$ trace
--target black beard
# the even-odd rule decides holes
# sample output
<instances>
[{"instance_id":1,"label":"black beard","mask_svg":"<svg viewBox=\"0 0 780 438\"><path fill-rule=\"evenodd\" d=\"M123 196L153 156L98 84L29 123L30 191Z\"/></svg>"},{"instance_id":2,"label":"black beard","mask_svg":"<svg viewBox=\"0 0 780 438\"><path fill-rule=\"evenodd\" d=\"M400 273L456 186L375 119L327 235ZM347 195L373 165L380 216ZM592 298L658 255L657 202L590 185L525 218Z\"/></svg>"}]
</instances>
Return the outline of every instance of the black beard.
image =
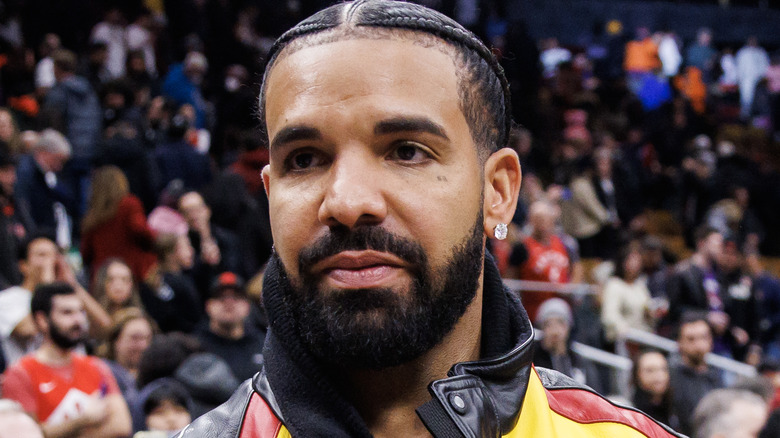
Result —
<instances>
[{"instance_id":1,"label":"black beard","mask_svg":"<svg viewBox=\"0 0 780 438\"><path fill-rule=\"evenodd\" d=\"M49 317L49 337L56 346L64 350L70 350L86 340L86 335L83 330L78 338L72 338L62 331Z\"/></svg>"},{"instance_id":2,"label":"black beard","mask_svg":"<svg viewBox=\"0 0 780 438\"><path fill-rule=\"evenodd\" d=\"M278 255L273 254L282 272L280 286L292 314L299 337L305 347L314 357L328 365L356 369L380 369L396 366L416 359L439 343L452 329L475 297L483 264L483 218L480 214L470 234L459 244L453 247L449 263L439 273L432 272L424 251L418 243L392 234L377 226L363 226L352 229L333 229L329 234L302 251L299 258L302 285L293 285ZM322 291L317 286L317 280L311 273L311 267L320 260L346 250L361 250L370 249L394 254L416 268L412 273L412 282L408 292L390 289L340 290Z\"/></svg>"}]
</instances>

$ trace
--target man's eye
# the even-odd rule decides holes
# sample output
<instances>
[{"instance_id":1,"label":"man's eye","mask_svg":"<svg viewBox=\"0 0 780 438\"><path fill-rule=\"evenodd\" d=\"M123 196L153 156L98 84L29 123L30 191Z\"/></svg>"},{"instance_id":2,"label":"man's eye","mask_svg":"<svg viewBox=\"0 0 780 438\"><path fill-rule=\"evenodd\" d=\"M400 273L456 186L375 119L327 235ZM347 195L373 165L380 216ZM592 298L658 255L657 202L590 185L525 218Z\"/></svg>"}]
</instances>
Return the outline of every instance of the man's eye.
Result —
<instances>
[{"instance_id":1,"label":"man's eye","mask_svg":"<svg viewBox=\"0 0 780 438\"><path fill-rule=\"evenodd\" d=\"M314 152L307 151L303 151L295 154L288 159L288 167L292 170L302 170L310 168L318 164L318 159Z\"/></svg>"},{"instance_id":2,"label":"man's eye","mask_svg":"<svg viewBox=\"0 0 780 438\"><path fill-rule=\"evenodd\" d=\"M431 157L430 155L419 147L413 144L400 144L393 152L393 158L403 161L416 162L423 161Z\"/></svg>"}]
</instances>

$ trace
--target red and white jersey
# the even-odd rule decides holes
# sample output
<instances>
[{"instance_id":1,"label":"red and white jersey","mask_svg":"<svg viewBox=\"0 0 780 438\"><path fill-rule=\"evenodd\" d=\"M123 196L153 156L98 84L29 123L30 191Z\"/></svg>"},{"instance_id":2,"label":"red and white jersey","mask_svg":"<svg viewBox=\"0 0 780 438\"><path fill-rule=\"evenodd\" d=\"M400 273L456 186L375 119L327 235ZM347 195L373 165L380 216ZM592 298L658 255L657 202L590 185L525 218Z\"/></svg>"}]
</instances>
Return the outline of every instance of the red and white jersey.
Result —
<instances>
[{"instance_id":1,"label":"red and white jersey","mask_svg":"<svg viewBox=\"0 0 780 438\"><path fill-rule=\"evenodd\" d=\"M550 236L550 243L546 246L531 237L527 237L523 242L528 252L528 258L521 267L520 274L520 278L524 280L541 281L555 283L567 283L569 279L570 262L567 250L561 239L554 235Z\"/></svg>"},{"instance_id":2,"label":"red and white jersey","mask_svg":"<svg viewBox=\"0 0 780 438\"><path fill-rule=\"evenodd\" d=\"M108 367L97 358L73 354L68 365L60 367L46 365L37 360L34 355L27 355L6 371L3 389L3 396L18 401L28 413L35 415L39 422L55 425L80 416L89 398L93 396L102 396L120 393L117 384Z\"/></svg>"}]
</instances>

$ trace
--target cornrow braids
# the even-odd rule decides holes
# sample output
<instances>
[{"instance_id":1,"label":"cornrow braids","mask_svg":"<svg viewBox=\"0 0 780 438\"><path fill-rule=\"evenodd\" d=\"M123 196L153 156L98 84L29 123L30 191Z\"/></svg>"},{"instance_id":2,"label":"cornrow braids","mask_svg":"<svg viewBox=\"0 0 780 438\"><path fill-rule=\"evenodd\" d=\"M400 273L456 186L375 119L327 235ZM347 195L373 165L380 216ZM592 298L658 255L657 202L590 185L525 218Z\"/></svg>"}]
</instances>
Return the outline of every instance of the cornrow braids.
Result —
<instances>
[{"instance_id":1,"label":"cornrow braids","mask_svg":"<svg viewBox=\"0 0 780 438\"><path fill-rule=\"evenodd\" d=\"M483 160L492 152L507 145L511 124L509 86L502 68L491 51L472 33L453 20L437 12L416 4L390 0L358 0L329 7L306 19L282 35L275 43L269 53L260 93L258 117L265 132L265 94L268 75L278 58L305 47L347 39L362 38L409 38L410 34L416 42L425 43L417 35L427 35L443 42L447 53L452 56L457 70L460 106L469 127L473 141L477 144L480 156Z\"/></svg>"}]
</instances>

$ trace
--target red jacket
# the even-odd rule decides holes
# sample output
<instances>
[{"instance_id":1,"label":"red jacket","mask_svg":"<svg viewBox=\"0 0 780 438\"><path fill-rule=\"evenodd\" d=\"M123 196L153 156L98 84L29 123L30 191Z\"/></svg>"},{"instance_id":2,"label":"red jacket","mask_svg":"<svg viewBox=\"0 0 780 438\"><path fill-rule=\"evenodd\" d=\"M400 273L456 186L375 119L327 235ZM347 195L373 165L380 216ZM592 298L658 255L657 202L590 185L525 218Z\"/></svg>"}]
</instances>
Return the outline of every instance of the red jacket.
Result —
<instances>
[{"instance_id":1,"label":"red jacket","mask_svg":"<svg viewBox=\"0 0 780 438\"><path fill-rule=\"evenodd\" d=\"M96 270L108 259L114 257L120 258L126 262L137 279L142 279L157 259L152 249L156 233L147 226L146 216L140 200L135 195L127 195L120 202L116 213L112 218L84 233L82 237L81 250L83 261L90 267L93 277Z\"/></svg>"}]
</instances>

